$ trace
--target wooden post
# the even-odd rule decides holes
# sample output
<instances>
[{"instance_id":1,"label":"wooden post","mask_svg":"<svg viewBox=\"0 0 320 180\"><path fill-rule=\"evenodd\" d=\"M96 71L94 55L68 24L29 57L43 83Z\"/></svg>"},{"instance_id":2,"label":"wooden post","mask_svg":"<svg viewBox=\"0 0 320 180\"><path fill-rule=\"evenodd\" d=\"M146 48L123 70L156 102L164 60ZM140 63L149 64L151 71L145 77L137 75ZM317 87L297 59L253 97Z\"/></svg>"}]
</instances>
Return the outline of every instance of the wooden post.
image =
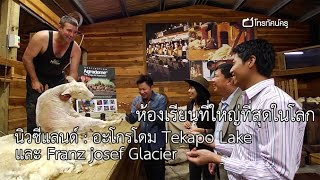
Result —
<instances>
[{"instance_id":1,"label":"wooden post","mask_svg":"<svg viewBox=\"0 0 320 180\"><path fill-rule=\"evenodd\" d=\"M18 35L19 25L20 5L16 1L12 0L0 0L1 4L0 17L0 58L2 58L6 61L17 60L17 48L8 48L8 35L11 34ZM6 78L1 77L0 84L0 115L1 113L0 120L0 131L6 134L8 133L8 127L9 93L9 83L5 81L11 77L9 73L14 71L12 67L4 76L6 76ZM4 64L0 65L0 69L5 69L5 66L12 63L8 62Z\"/></svg>"},{"instance_id":2,"label":"wooden post","mask_svg":"<svg viewBox=\"0 0 320 180\"><path fill-rule=\"evenodd\" d=\"M16 60L17 58L17 48L8 48L8 44L7 35L9 34L13 34L18 35L19 26L19 22L20 8L19 4L12 0L1 0L1 6L0 33L0 57L4 58L5 59Z\"/></svg>"},{"instance_id":3,"label":"wooden post","mask_svg":"<svg viewBox=\"0 0 320 180\"><path fill-rule=\"evenodd\" d=\"M32 11L37 15L43 19L51 25L56 28L60 27L59 26L59 22L60 18L40 0L17 0L21 3L26 7Z\"/></svg>"},{"instance_id":4,"label":"wooden post","mask_svg":"<svg viewBox=\"0 0 320 180\"><path fill-rule=\"evenodd\" d=\"M0 115L1 113L0 120L0 137L4 135L3 133L7 134L8 132L8 107L9 101L8 103L9 95L9 83L6 83L2 81L0 81Z\"/></svg>"},{"instance_id":5,"label":"wooden post","mask_svg":"<svg viewBox=\"0 0 320 180\"><path fill-rule=\"evenodd\" d=\"M86 51L82 49L82 58L81 56L82 65L86 66L87 64L87 59L88 55L87 51Z\"/></svg>"}]
</instances>

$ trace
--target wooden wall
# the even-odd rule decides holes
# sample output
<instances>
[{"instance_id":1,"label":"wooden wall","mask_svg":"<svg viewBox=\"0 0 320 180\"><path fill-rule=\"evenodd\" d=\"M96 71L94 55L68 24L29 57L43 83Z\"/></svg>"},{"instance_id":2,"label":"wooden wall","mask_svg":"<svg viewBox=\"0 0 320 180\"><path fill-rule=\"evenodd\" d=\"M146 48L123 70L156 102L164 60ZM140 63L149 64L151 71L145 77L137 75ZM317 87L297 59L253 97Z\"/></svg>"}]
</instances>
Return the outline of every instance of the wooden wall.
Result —
<instances>
[{"instance_id":1,"label":"wooden wall","mask_svg":"<svg viewBox=\"0 0 320 180\"><path fill-rule=\"evenodd\" d=\"M319 97L320 95L319 91L320 87L320 72L312 73L307 73L307 70L305 70L306 72L302 74L288 75L284 76L280 76L276 77L276 81L287 81L288 83L288 80L296 79L298 83L297 91L298 93L298 97ZM289 94L287 90L286 92Z\"/></svg>"},{"instance_id":2,"label":"wooden wall","mask_svg":"<svg viewBox=\"0 0 320 180\"><path fill-rule=\"evenodd\" d=\"M3 81L4 79L9 83L8 94L9 99L5 102L7 102L6 106L8 106L8 121L5 126L7 127L5 131L10 133L14 130L19 127L23 127L22 128L26 126L26 120L25 101L26 91L25 82L26 72L25 70L22 62L15 60L7 60L3 58L0 57L0 64L2 65L6 64L8 67L8 72L6 76L0 75L1 89L3 86ZM3 116L3 114L0 115Z\"/></svg>"},{"instance_id":3,"label":"wooden wall","mask_svg":"<svg viewBox=\"0 0 320 180\"><path fill-rule=\"evenodd\" d=\"M26 118L25 101L26 91L25 84L25 79L18 79L14 78L10 83L9 103L9 112L8 117L9 115L8 122L8 128L9 132L16 129L16 128L21 127L21 128L26 127Z\"/></svg>"},{"instance_id":4,"label":"wooden wall","mask_svg":"<svg viewBox=\"0 0 320 180\"><path fill-rule=\"evenodd\" d=\"M15 61L14 69L11 75L10 87L9 92L9 103L8 124L8 132L13 132L16 128L21 127L26 127L26 121L27 123L26 116L25 103L26 89L26 85L25 80L26 72L24 68L23 63L19 61L17 61L16 63Z\"/></svg>"},{"instance_id":5,"label":"wooden wall","mask_svg":"<svg viewBox=\"0 0 320 180\"><path fill-rule=\"evenodd\" d=\"M319 88L320 90L320 73L314 73L310 74L293 76L293 77L298 79L298 91L299 97L319 97L320 95Z\"/></svg>"},{"instance_id":6,"label":"wooden wall","mask_svg":"<svg viewBox=\"0 0 320 180\"><path fill-rule=\"evenodd\" d=\"M163 12L137 16L123 19L94 24L82 27L81 30L85 35L84 42L87 48L88 54L88 65L96 66L113 67L116 69L116 75L117 97L119 102L130 103L137 94L135 82L139 74L146 72L145 45L145 24L151 23L187 22L204 22L208 21L225 22L241 22L242 18L253 17L263 19L267 19L267 17L260 15L241 12L207 6L192 6ZM257 27L255 34L256 38L263 38L274 44L275 51L282 51L310 45L311 41L311 27L307 24L301 24L289 21L289 28L279 27ZM154 84L157 92L165 93L168 97L170 103L179 103L179 105L184 105L188 102L187 91L187 83L183 82L163 82ZM217 102L221 99L213 94L213 100ZM127 110L129 107L125 107Z\"/></svg>"}]
</instances>

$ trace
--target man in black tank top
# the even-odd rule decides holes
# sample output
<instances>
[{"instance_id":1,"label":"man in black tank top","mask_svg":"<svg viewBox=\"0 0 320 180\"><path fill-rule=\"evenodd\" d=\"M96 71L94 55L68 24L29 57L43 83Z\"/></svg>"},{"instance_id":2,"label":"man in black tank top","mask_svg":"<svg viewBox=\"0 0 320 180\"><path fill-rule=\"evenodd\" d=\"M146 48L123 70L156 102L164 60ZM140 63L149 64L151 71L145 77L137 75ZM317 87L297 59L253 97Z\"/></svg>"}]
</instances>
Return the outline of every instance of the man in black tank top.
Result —
<instances>
[{"instance_id":1,"label":"man in black tank top","mask_svg":"<svg viewBox=\"0 0 320 180\"><path fill-rule=\"evenodd\" d=\"M27 72L26 85L27 92L26 97L27 127L27 131L31 133L36 126L36 117L35 113L37 100L38 98L44 90L45 85L51 88L64 83L65 82L64 69L70 62L70 76L77 80L78 72L77 74L79 63L80 65L81 50L78 44L74 40L78 31L78 23L76 19L70 16L64 16L60 19L58 31L40 31L35 34L30 41L22 59ZM66 101L71 97L67 95L61 95L59 99Z\"/></svg>"}]
</instances>

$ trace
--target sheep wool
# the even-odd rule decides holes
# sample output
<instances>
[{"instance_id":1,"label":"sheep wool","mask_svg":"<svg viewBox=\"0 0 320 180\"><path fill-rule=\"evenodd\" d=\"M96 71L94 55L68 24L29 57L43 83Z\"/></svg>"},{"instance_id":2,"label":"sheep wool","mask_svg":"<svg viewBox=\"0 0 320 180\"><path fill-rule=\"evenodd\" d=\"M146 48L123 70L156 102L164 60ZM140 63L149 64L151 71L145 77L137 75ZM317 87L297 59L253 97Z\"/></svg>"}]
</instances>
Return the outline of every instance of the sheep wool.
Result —
<instances>
[{"instance_id":1,"label":"sheep wool","mask_svg":"<svg viewBox=\"0 0 320 180\"><path fill-rule=\"evenodd\" d=\"M60 100L59 95L70 94L72 98L81 99L90 99L94 96L88 89L84 83L75 81L68 76L69 83L57 86L44 92L38 99L36 111L36 118L37 124L43 132L37 132L42 135L46 133L70 133L76 128L79 141L76 143L55 143L51 142L41 143L37 143L34 141L28 141L32 135L27 136L23 133L23 129L17 129L15 134L10 134L0 138L0 179L16 179L21 180L28 179L35 180L50 179L57 176L62 173L80 173L84 164L89 164L90 166L104 162L104 160L91 159L90 154L92 146L96 150L103 151L110 151L111 147L109 143L94 143L90 137L95 132L105 132L109 126L119 124L124 118L126 114L120 113L115 113L111 116L105 118L108 121L103 121L89 117L85 117L78 113L73 109L71 100L65 102ZM74 156L70 156L69 152L83 152L80 160ZM17 137L25 137L26 140L18 143ZM26 156L27 152L39 153L30 156ZM47 154L49 149L53 150L51 154Z\"/></svg>"}]
</instances>

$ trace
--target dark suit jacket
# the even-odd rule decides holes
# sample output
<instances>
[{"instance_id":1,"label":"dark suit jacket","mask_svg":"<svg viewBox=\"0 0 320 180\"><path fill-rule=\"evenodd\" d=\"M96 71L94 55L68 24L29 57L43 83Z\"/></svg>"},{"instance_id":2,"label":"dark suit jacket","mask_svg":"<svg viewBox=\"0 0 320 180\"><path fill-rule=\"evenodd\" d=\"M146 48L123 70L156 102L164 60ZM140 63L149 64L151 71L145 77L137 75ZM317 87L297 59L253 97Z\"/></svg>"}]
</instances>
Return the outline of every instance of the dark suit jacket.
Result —
<instances>
[{"instance_id":1,"label":"dark suit jacket","mask_svg":"<svg viewBox=\"0 0 320 180\"><path fill-rule=\"evenodd\" d=\"M222 136L223 134L222 140L225 141L227 140L228 136L228 134L235 134L236 130L236 126L232 123L234 122L225 121L222 128ZM238 88L230 104L227 109L228 110L237 110L237 104L242 104L242 96L241 98L242 90L239 88ZM221 110L222 103L220 101L219 105L218 110Z\"/></svg>"},{"instance_id":2,"label":"dark suit jacket","mask_svg":"<svg viewBox=\"0 0 320 180\"><path fill-rule=\"evenodd\" d=\"M235 134L236 132L236 127L232 122L226 121L228 122L224 122L222 129L222 136L223 134L222 140L225 141L227 140L229 134ZM238 88L230 104L227 109L228 110L233 110L237 111L237 106L238 104L242 105L242 96L241 98L242 90L239 88ZM222 165L218 165L218 173L215 174L218 176L215 176L221 180L228 180L227 173L223 166ZM222 103L220 101L218 111L221 110Z\"/></svg>"}]
</instances>

